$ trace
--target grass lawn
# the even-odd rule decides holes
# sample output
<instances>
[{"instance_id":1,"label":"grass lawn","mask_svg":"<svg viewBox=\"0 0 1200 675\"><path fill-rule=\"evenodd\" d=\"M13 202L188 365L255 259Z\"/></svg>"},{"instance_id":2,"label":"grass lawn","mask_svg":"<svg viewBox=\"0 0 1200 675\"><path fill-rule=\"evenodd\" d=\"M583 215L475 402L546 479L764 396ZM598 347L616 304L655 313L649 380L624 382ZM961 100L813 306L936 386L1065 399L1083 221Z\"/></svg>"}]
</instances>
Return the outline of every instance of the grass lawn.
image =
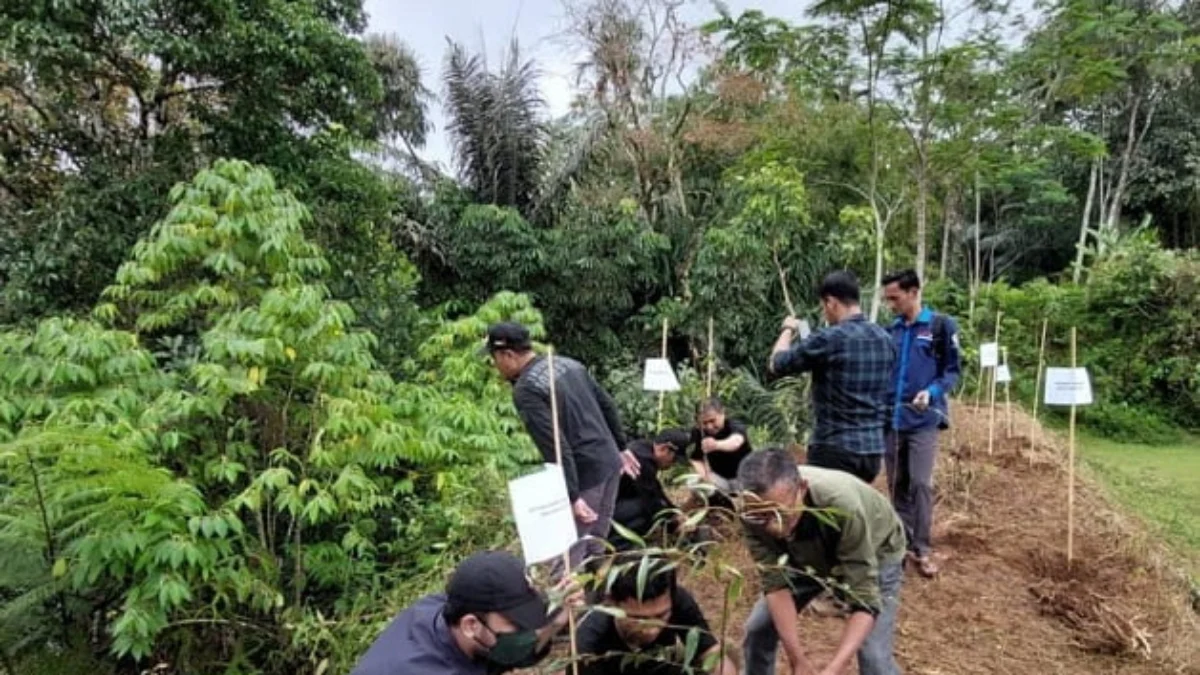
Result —
<instances>
[{"instance_id":1,"label":"grass lawn","mask_svg":"<svg viewBox=\"0 0 1200 675\"><path fill-rule=\"evenodd\" d=\"M1190 559L1193 572L1200 575L1200 437L1186 437L1178 444L1159 446L1128 444L1082 435L1078 446L1083 460L1100 476L1121 502L1161 530L1167 541Z\"/></svg>"}]
</instances>

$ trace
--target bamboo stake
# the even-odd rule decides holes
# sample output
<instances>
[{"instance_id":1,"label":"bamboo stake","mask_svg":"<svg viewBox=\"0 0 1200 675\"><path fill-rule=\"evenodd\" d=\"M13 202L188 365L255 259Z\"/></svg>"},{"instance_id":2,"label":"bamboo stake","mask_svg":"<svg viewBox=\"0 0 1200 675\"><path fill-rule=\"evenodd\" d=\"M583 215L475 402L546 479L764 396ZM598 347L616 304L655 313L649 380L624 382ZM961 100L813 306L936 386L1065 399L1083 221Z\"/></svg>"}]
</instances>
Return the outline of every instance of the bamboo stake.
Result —
<instances>
[{"instance_id":1,"label":"bamboo stake","mask_svg":"<svg viewBox=\"0 0 1200 675\"><path fill-rule=\"evenodd\" d=\"M1011 381L1011 372L1009 373L1010 381L1005 382L1004 394L1005 398L1006 426L1006 439L1012 439L1012 413L1010 389ZM1003 362L1006 367L1008 366L1007 352L1007 348L1002 348Z\"/></svg>"},{"instance_id":2,"label":"bamboo stake","mask_svg":"<svg viewBox=\"0 0 1200 675\"><path fill-rule=\"evenodd\" d=\"M554 442L556 463L562 468L562 455L556 386L556 376L553 347L549 347L547 358L549 373L549 385L551 405L552 427ZM579 675L578 658L576 647L576 623L574 615L570 607L564 607L564 611L568 611L569 645L573 675ZM573 572L570 560L570 547L563 554L564 575L569 575Z\"/></svg>"},{"instance_id":3,"label":"bamboo stake","mask_svg":"<svg viewBox=\"0 0 1200 675\"><path fill-rule=\"evenodd\" d=\"M708 324L708 358L706 378L706 389L705 398L708 399L712 397L712 393L715 367L714 325L714 319L710 316Z\"/></svg>"},{"instance_id":4,"label":"bamboo stake","mask_svg":"<svg viewBox=\"0 0 1200 675\"><path fill-rule=\"evenodd\" d=\"M1069 569L1073 560L1074 521L1075 479L1076 405L1070 405L1069 422L1068 463L1068 514L1067 537L1067 561ZM1076 328L1072 327L1070 333L1071 365L1073 369L1077 367Z\"/></svg>"},{"instance_id":5,"label":"bamboo stake","mask_svg":"<svg viewBox=\"0 0 1200 675\"><path fill-rule=\"evenodd\" d=\"M1043 371L1045 366L1045 351L1047 339L1048 318L1043 320L1036 377L1035 382L1035 395L1033 405L1032 416L1030 424L1030 463L1032 464L1032 455L1036 446L1036 438L1039 404L1042 397L1041 387Z\"/></svg>"},{"instance_id":6,"label":"bamboo stake","mask_svg":"<svg viewBox=\"0 0 1200 675\"><path fill-rule=\"evenodd\" d=\"M993 366L990 387L990 406L989 425L988 448L988 454L992 456L994 449L995 424L996 382L996 368ZM1002 311L997 312L994 338L994 342L999 346L999 339Z\"/></svg>"},{"instance_id":7,"label":"bamboo stake","mask_svg":"<svg viewBox=\"0 0 1200 675\"><path fill-rule=\"evenodd\" d=\"M657 431L661 431L663 426L663 420L665 400L665 391L660 391L658 400ZM663 359L667 358L668 328L669 330L668 320L664 318L663 321L662 332L661 355Z\"/></svg>"}]
</instances>

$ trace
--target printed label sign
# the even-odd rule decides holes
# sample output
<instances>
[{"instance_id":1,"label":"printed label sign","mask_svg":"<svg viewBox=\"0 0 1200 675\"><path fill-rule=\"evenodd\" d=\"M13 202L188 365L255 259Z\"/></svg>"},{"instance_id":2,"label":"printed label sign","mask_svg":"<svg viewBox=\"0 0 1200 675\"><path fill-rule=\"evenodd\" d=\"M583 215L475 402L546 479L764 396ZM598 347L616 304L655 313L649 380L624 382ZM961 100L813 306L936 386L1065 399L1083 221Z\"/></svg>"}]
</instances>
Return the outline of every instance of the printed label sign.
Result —
<instances>
[{"instance_id":1,"label":"printed label sign","mask_svg":"<svg viewBox=\"0 0 1200 675\"><path fill-rule=\"evenodd\" d=\"M561 555L577 540L576 526L561 467L555 464L546 464L542 471L513 480L508 483L513 514L515 519L526 565L545 561Z\"/></svg>"},{"instance_id":2,"label":"printed label sign","mask_svg":"<svg viewBox=\"0 0 1200 675\"><path fill-rule=\"evenodd\" d=\"M996 379L997 383L1009 383L1012 379L1010 370L1008 364L1002 364L997 367L996 374Z\"/></svg>"},{"instance_id":3,"label":"printed label sign","mask_svg":"<svg viewBox=\"0 0 1200 675\"><path fill-rule=\"evenodd\" d=\"M999 343L991 342L989 343L984 343L980 345L980 365L985 368L998 366L999 362Z\"/></svg>"},{"instance_id":4,"label":"printed label sign","mask_svg":"<svg viewBox=\"0 0 1200 675\"><path fill-rule=\"evenodd\" d=\"M1093 403L1093 396L1088 372L1086 368L1053 368L1046 369L1046 381L1044 401L1046 405L1069 406L1076 406L1089 405Z\"/></svg>"},{"instance_id":5,"label":"printed label sign","mask_svg":"<svg viewBox=\"0 0 1200 675\"><path fill-rule=\"evenodd\" d=\"M646 359L643 383L643 389L647 391L656 391L660 392L680 390L680 385L668 360L660 358Z\"/></svg>"}]
</instances>

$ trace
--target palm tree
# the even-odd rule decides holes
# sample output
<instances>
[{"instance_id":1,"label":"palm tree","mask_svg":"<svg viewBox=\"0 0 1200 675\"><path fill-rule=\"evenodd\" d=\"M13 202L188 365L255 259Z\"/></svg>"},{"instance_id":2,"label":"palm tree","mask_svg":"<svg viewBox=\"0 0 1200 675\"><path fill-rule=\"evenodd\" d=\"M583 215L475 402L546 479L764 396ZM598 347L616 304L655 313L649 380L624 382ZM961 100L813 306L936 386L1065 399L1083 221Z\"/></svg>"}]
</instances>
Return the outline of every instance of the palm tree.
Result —
<instances>
[{"instance_id":1,"label":"palm tree","mask_svg":"<svg viewBox=\"0 0 1200 675\"><path fill-rule=\"evenodd\" d=\"M468 55L460 45L450 41L444 76L448 125L459 175L479 201L513 207L527 214L532 210L539 188L548 131L540 116L545 104L538 91L536 70L532 62L521 63L518 44L513 40L503 66L496 72L490 72L482 55Z\"/></svg>"}]
</instances>

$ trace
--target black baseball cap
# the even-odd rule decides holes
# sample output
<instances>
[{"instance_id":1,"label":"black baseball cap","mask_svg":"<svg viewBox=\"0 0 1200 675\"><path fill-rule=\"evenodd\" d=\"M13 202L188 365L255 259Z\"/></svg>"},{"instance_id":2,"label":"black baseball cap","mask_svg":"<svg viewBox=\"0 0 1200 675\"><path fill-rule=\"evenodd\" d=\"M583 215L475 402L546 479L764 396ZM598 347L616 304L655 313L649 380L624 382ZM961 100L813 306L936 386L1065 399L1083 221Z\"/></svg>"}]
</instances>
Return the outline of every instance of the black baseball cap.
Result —
<instances>
[{"instance_id":1,"label":"black baseball cap","mask_svg":"<svg viewBox=\"0 0 1200 675\"><path fill-rule=\"evenodd\" d=\"M526 575L523 562L512 554L501 551L489 551L474 554L462 562L451 576L446 588L447 604L460 614L494 612L501 614L523 630L538 630L549 622L548 605L544 597L532 587Z\"/></svg>"},{"instance_id":2,"label":"black baseball cap","mask_svg":"<svg viewBox=\"0 0 1200 675\"><path fill-rule=\"evenodd\" d=\"M488 329L487 335L483 349L489 353L499 350L509 349L519 351L529 351L532 347L529 330L522 325L514 322L502 322L491 325Z\"/></svg>"},{"instance_id":3,"label":"black baseball cap","mask_svg":"<svg viewBox=\"0 0 1200 675\"><path fill-rule=\"evenodd\" d=\"M691 435L687 432L681 429L668 429L658 433L654 438L652 442L656 445L665 445L671 448L675 454L674 463L685 465L689 463L685 450L691 442Z\"/></svg>"}]
</instances>

